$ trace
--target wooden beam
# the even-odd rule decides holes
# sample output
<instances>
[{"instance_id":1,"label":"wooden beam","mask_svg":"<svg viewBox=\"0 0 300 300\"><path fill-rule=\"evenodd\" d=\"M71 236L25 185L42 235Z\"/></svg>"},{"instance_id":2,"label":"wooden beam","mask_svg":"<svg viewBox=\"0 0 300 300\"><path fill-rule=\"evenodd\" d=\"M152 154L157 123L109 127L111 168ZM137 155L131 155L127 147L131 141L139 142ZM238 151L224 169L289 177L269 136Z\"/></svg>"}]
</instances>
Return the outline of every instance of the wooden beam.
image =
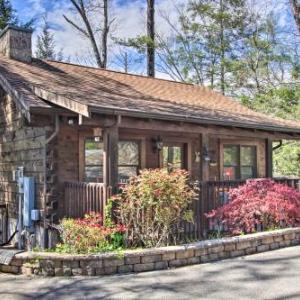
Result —
<instances>
[{"instance_id":1,"label":"wooden beam","mask_svg":"<svg viewBox=\"0 0 300 300\"><path fill-rule=\"evenodd\" d=\"M209 149L209 135L205 133L202 133L201 136L201 149L200 153L201 165L201 180L204 181L208 181L210 176L209 171L209 162L204 161L203 157L204 149L210 150Z\"/></svg>"},{"instance_id":2,"label":"wooden beam","mask_svg":"<svg viewBox=\"0 0 300 300\"><path fill-rule=\"evenodd\" d=\"M20 110L22 114L26 117L26 118L30 123L30 115L29 108L25 103L25 101L23 95L22 95L14 89L2 74L0 72L0 84L7 94L13 99L17 106Z\"/></svg>"},{"instance_id":3,"label":"wooden beam","mask_svg":"<svg viewBox=\"0 0 300 300\"><path fill-rule=\"evenodd\" d=\"M112 187L113 193L116 193L118 189L118 147L119 135L119 131L117 126L112 126L114 127L103 129L104 155L104 163L103 167L104 177L104 181L107 185Z\"/></svg>"},{"instance_id":4,"label":"wooden beam","mask_svg":"<svg viewBox=\"0 0 300 300\"><path fill-rule=\"evenodd\" d=\"M266 139L266 177L271 178L273 177L273 140L271 139Z\"/></svg>"},{"instance_id":5,"label":"wooden beam","mask_svg":"<svg viewBox=\"0 0 300 300\"><path fill-rule=\"evenodd\" d=\"M62 107L68 109L81 115L86 117L90 117L90 114L88 106L79 102L60 95L35 86L31 86L31 88L35 95L47 101Z\"/></svg>"},{"instance_id":6,"label":"wooden beam","mask_svg":"<svg viewBox=\"0 0 300 300\"><path fill-rule=\"evenodd\" d=\"M175 122L167 121L153 120L152 122L148 122L142 119L126 117L122 117L122 128L132 129L137 130L147 130L163 132L193 133L197 134L206 133L213 135L217 137L228 138L234 138L238 137L243 138L260 138L264 139L268 138L277 139L294 139L292 140L300 139L300 133L295 135L288 133L275 132L258 130L238 128L233 129L229 127L222 126L212 125L207 126L189 123L183 123L179 125Z\"/></svg>"}]
</instances>

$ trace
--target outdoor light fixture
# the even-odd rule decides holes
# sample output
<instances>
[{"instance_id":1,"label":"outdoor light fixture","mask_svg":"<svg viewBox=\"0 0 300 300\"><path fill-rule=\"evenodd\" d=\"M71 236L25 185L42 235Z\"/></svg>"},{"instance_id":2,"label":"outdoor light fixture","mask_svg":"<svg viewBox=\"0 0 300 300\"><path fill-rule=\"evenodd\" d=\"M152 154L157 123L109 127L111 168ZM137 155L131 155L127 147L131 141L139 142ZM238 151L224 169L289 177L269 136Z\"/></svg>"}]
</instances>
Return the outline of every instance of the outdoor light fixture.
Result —
<instances>
[{"instance_id":1,"label":"outdoor light fixture","mask_svg":"<svg viewBox=\"0 0 300 300\"><path fill-rule=\"evenodd\" d=\"M203 148L203 159L205 162L209 162L211 161L211 157L210 157L208 148L205 146Z\"/></svg>"},{"instance_id":2,"label":"outdoor light fixture","mask_svg":"<svg viewBox=\"0 0 300 300\"><path fill-rule=\"evenodd\" d=\"M95 136L94 139L95 142L98 143L101 141L101 137L99 136Z\"/></svg>"},{"instance_id":3,"label":"outdoor light fixture","mask_svg":"<svg viewBox=\"0 0 300 300\"><path fill-rule=\"evenodd\" d=\"M75 125L78 121L79 120L75 117L68 117L67 120L68 125Z\"/></svg>"},{"instance_id":4,"label":"outdoor light fixture","mask_svg":"<svg viewBox=\"0 0 300 300\"><path fill-rule=\"evenodd\" d=\"M157 151L161 151L163 148L163 142L161 137L159 136L156 138L152 139L153 145L154 143L153 148L155 152Z\"/></svg>"},{"instance_id":5,"label":"outdoor light fixture","mask_svg":"<svg viewBox=\"0 0 300 300\"><path fill-rule=\"evenodd\" d=\"M203 149L203 158L204 162L210 163L208 164L213 167L217 166L217 163L215 159L214 160L215 154L215 152L214 151L210 151L209 152L208 147L205 146Z\"/></svg>"}]
</instances>

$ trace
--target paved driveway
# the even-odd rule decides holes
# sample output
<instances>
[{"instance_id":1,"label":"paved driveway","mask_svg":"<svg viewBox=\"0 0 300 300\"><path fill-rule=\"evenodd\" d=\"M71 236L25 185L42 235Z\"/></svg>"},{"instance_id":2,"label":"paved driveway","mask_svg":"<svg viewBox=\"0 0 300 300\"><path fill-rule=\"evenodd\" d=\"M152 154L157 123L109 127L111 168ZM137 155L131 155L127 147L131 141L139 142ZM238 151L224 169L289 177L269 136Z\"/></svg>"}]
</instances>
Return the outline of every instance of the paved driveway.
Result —
<instances>
[{"instance_id":1,"label":"paved driveway","mask_svg":"<svg viewBox=\"0 0 300 300\"><path fill-rule=\"evenodd\" d=\"M93 278L37 278L31 279L21 276L15 276L0 274L0 300L9 299L52 299L57 300L64 299L197 299L201 298L208 299L300 299L300 246L265 253L207 264L186 267L171 270L116 276Z\"/></svg>"}]
</instances>

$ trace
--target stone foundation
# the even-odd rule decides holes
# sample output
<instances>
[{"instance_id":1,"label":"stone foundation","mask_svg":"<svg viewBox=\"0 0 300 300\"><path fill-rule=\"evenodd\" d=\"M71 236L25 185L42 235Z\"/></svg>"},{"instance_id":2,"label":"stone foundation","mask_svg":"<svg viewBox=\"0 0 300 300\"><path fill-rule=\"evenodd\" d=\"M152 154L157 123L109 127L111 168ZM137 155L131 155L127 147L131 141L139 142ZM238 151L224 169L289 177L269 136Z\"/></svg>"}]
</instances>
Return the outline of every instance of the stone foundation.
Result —
<instances>
[{"instance_id":1,"label":"stone foundation","mask_svg":"<svg viewBox=\"0 0 300 300\"><path fill-rule=\"evenodd\" d=\"M16 255L10 266L0 265L0 271L18 274L52 276L77 276L81 275L94 276L136 272L141 272L166 269L195 264L203 263L262 252L300 244L300 228L291 228L276 231L259 233L243 236L212 240L207 240L185 245L149 249L135 250L127 250L121 253L114 253L94 255L65 255L53 253L47 253L27 252Z\"/></svg>"}]
</instances>

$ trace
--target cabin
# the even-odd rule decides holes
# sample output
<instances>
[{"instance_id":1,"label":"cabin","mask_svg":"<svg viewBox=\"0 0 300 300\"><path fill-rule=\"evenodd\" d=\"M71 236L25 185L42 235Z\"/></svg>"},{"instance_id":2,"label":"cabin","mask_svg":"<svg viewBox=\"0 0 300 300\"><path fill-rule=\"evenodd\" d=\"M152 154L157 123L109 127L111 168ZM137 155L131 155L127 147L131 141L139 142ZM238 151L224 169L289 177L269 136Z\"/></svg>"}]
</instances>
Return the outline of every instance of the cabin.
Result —
<instances>
[{"instance_id":1,"label":"cabin","mask_svg":"<svg viewBox=\"0 0 300 300\"><path fill-rule=\"evenodd\" d=\"M271 117L251 110L237 102L205 87L188 84L53 61L43 61L32 58L31 30L9 26L0 34L0 241L7 241L16 227L22 229L20 215L24 208L18 176L34 179L34 204L32 208L34 225L28 240L34 236L38 246L47 247L53 243L56 223L63 217L81 217L87 211L102 211L108 197L144 168L165 168L171 171L178 168L187 169L190 174L190 180L198 186L200 200L196 204L197 221L193 228L186 229L201 236L206 223L201 216L204 212L225 200L228 188L251 178L272 178L272 154L275 147L279 147L283 139L300 140L300 123ZM297 180L280 179L289 184L296 186Z\"/></svg>"}]
</instances>

